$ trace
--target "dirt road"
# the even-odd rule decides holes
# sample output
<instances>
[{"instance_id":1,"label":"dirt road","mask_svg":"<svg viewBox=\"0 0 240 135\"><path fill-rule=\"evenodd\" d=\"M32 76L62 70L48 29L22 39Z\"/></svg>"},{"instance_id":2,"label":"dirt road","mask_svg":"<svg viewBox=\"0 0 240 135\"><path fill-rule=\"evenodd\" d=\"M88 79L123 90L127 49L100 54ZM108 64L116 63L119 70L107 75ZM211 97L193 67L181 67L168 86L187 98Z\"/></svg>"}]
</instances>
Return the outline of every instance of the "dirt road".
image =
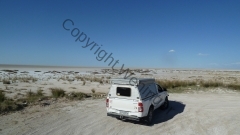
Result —
<instances>
[{"instance_id":1,"label":"dirt road","mask_svg":"<svg viewBox=\"0 0 240 135\"><path fill-rule=\"evenodd\" d=\"M33 107L21 113L20 112L0 117L0 134L34 134L38 135L42 134L59 135L69 135L76 134L74 135L111 134L131 134L129 135L138 134L171 134L182 135L197 134L206 135L204 134L213 135L236 135L240 133L240 94L204 94L170 94L169 101L170 99L170 105L169 109L164 111L158 110L154 111L154 119L152 127L137 122L116 120L117 119L106 116L105 99L79 101L77 102L70 102L59 105L51 105L47 107Z\"/></svg>"}]
</instances>

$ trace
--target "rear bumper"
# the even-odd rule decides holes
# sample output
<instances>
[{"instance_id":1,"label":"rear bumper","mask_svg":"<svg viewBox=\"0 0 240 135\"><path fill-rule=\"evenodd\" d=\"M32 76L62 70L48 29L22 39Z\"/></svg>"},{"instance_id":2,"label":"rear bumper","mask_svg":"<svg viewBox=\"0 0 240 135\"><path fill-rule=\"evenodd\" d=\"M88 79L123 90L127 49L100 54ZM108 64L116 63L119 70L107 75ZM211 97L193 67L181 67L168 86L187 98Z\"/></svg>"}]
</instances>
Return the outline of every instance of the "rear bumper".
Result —
<instances>
[{"instance_id":1,"label":"rear bumper","mask_svg":"<svg viewBox=\"0 0 240 135\"><path fill-rule=\"evenodd\" d=\"M118 113L110 112L112 113L108 112L107 115L108 116L121 119L126 119L130 120L139 121L143 119L141 117L133 116L119 115Z\"/></svg>"}]
</instances>

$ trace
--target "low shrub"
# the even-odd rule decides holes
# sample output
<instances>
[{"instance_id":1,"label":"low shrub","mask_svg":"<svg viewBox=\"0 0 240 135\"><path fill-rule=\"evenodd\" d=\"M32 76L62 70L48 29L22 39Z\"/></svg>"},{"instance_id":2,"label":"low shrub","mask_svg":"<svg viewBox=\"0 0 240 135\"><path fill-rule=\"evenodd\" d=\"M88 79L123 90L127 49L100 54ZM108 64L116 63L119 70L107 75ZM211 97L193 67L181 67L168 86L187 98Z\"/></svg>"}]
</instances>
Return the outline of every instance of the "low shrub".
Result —
<instances>
[{"instance_id":1,"label":"low shrub","mask_svg":"<svg viewBox=\"0 0 240 135\"><path fill-rule=\"evenodd\" d=\"M240 90L240 84L235 83L225 84L223 82L210 80L209 81L199 80L195 80L191 81L187 80L156 80L157 83L163 87L168 89L170 91L174 92L181 91L185 91L183 90L187 88L185 87L190 87L200 85L197 87L201 86L199 87L206 88L211 88L222 87L231 89L236 90Z\"/></svg>"},{"instance_id":2,"label":"low shrub","mask_svg":"<svg viewBox=\"0 0 240 135\"><path fill-rule=\"evenodd\" d=\"M52 97L57 98L66 96L65 95L65 91L63 89L59 88L48 88L51 90L52 96Z\"/></svg>"},{"instance_id":3,"label":"low shrub","mask_svg":"<svg viewBox=\"0 0 240 135\"><path fill-rule=\"evenodd\" d=\"M240 84L228 84L227 87L234 90L240 90Z\"/></svg>"},{"instance_id":4,"label":"low shrub","mask_svg":"<svg viewBox=\"0 0 240 135\"><path fill-rule=\"evenodd\" d=\"M1 91L0 92L0 103L4 101L6 98L5 94Z\"/></svg>"},{"instance_id":5,"label":"low shrub","mask_svg":"<svg viewBox=\"0 0 240 135\"><path fill-rule=\"evenodd\" d=\"M28 103L34 103L39 100L39 99L44 98L44 93L43 95L42 90L37 90L37 92L35 93L30 90L30 92L29 90L26 94L26 98L20 99L22 101L26 101Z\"/></svg>"},{"instance_id":6,"label":"low shrub","mask_svg":"<svg viewBox=\"0 0 240 135\"><path fill-rule=\"evenodd\" d=\"M2 80L3 84L11 84L10 80L4 79L3 78L3 82Z\"/></svg>"},{"instance_id":7,"label":"low shrub","mask_svg":"<svg viewBox=\"0 0 240 135\"><path fill-rule=\"evenodd\" d=\"M2 91L0 91L0 114L4 112L13 111L19 110L23 108L21 105L15 103L12 99L8 99Z\"/></svg>"},{"instance_id":8,"label":"low shrub","mask_svg":"<svg viewBox=\"0 0 240 135\"><path fill-rule=\"evenodd\" d=\"M95 82L99 82L99 84L101 80L102 82L101 78L97 78L96 77L92 78L92 81Z\"/></svg>"},{"instance_id":9,"label":"low shrub","mask_svg":"<svg viewBox=\"0 0 240 135\"><path fill-rule=\"evenodd\" d=\"M13 111L19 110L21 108L20 105L16 104L13 100L9 99L6 99L2 102L0 102L0 113L4 112Z\"/></svg>"},{"instance_id":10,"label":"low shrub","mask_svg":"<svg viewBox=\"0 0 240 135\"><path fill-rule=\"evenodd\" d=\"M82 85L85 85L86 84L86 80L85 82L84 80Z\"/></svg>"},{"instance_id":11,"label":"low shrub","mask_svg":"<svg viewBox=\"0 0 240 135\"><path fill-rule=\"evenodd\" d=\"M180 80L156 80L156 82L164 88L171 89L179 87L182 87L195 86L197 85L197 82L193 81L188 81L184 80L186 81Z\"/></svg>"},{"instance_id":12,"label":"low shrub","mask_svg":"<svg viewBox=\"0 0 240 135\"><path fill-rule=\"evenodd\" d=\"M201 86L206 88L211 87L222 87L225 85L221 82L213 81L201 81L200 84Z\"/></svg>"},{"instance_id":13,"label":"low shrub","mask_svg":"<svg viewBox=\"0 0 240 135\"><path fill-rule=\"evenodd\" d=\"M87 97L87 94L80 92L71 92L73 93L69 93L67 97L72 100L81 100Z\"/></svg>"},{"instance_id":14,"label":"low shrub","mask_svg":"<svg viewBox=\"0 0 240 135\"><path fill-rule=\"evenodd\" d=\"M94 88L90 90L93 92L91 93L95 93L96 92Z\"/></svg>"},{"instance_id":15,"label":"low shrub","mask_svg":"<svg viewBox=\"0 0 240 135\"><path fill-rule=\"evenodd\" d=\"M38 89L36 95L39 96L43 96L44 95L42 91L44 90Z\"/></svg>"}]
</instances>

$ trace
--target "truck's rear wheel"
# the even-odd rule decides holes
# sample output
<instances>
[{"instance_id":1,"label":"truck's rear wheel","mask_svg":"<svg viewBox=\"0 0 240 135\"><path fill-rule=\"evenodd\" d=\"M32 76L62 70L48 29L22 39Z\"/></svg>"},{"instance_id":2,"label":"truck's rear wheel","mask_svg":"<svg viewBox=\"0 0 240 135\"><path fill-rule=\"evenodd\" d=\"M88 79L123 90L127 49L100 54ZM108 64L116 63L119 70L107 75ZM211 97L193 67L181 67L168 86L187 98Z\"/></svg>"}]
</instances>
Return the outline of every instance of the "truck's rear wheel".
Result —
<instances>
[{"instance_id":1,"label":"truck's rear wheel","mask_svg":"<svg viewBox=\"0 0 240 135\"><path fill-rule=\"evenodd\" d=\"M152 122L153 114L153 107L150 107L148 114L147 118L146 116L146 121L149 126Z\"/></svg>"},{"instance_id":2,"label":"truck's rear wheel","mask_svg":"<svg viewBox=\"0 0 240 135\"><path fill-rule=\"evenodd\" d=\"M168 97L166 97L164 102L162 106L161 107L162 110L164 110L168 108L169 104L169 102Z\"/></svg>"}]
</instances>

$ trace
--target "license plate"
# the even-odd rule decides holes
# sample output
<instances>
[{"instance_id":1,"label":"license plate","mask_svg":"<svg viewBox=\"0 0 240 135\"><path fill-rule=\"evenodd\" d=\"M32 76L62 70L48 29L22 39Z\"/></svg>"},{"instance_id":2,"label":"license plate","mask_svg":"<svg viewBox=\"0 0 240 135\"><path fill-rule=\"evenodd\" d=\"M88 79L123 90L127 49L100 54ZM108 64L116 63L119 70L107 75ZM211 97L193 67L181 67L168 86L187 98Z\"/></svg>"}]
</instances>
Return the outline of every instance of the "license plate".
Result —
<instances>
[{"instance_id":1,"label":"license plate","mask_svg":"<svg viewBox=\"0 0 240 135\"><path fill-rule=\"evenodd\" d=\"M123 115L128 115L128 112L122 111L120 111L120 114Z\"/></svg>"}]
</instances>

